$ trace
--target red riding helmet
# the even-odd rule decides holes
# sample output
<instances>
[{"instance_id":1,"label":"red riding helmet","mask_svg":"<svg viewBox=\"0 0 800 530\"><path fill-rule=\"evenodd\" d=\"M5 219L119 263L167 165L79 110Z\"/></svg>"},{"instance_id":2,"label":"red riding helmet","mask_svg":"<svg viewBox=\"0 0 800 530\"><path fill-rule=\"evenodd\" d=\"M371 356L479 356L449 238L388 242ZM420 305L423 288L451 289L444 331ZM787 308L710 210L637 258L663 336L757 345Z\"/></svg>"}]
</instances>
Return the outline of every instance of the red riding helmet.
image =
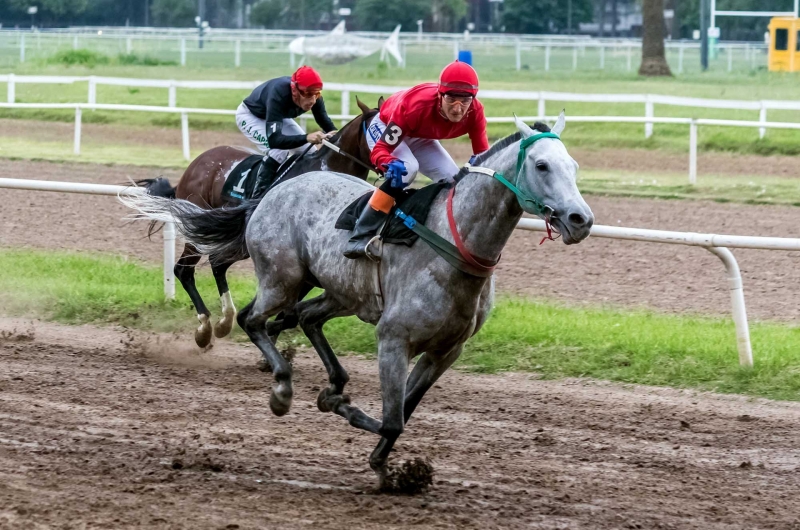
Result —
<instances>
[{"instance_id":1,"label":"red riding helmet","mask_svg":"<svg viewBox=\"0 0 800 530\"><path fill-rule=\"evenodd\" d=\"M474 96L478 93L479 83L478 76L476 72L469 64L458 61L454 61L446 66L441 72L439 82L439 93L457 92L468 94Z\"/></svg>"},{"instance_id":2,"label":"red riding helmet","mask_svg":"<svg viewBox=\"0 0 800 530\"><path fill-rule=\"evenodd\" d=\"M312 68L308 66L302 66L293 73L291 80L301 92L318 92L322 90L323 84L321 76Z\"/></svg>"}]
</instances>

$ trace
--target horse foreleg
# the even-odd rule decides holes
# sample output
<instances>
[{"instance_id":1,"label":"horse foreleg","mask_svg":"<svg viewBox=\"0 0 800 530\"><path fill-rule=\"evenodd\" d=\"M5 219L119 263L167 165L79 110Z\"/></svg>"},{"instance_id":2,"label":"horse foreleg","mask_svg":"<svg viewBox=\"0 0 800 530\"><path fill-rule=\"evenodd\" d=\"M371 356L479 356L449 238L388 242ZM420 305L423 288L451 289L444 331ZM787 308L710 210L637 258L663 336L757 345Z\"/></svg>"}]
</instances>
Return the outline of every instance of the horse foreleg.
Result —
<instances>
[{"instance_id":1,"label":"horse foreleg","mask_svg":"<svg viewBox=\"0 0 800 530\"><path fill-rule=\"evenodd\" d=\"M222 309L222 318L218 321L214 327L214 334L218 339L226 336L231 332L236 314L236 310L229 289L226 276L227 271L234 262L229 262L219 263L212 259L211 266L220 297Z\"/></svg>"},{"instance_id":2,"label":"horse foreleg","mask_svg":"<svg viewBox=\"0 0 800 530\"><path fill-rule=\"evenodd\" d=\"M195 330L195 342L199 347L204 348L210 344L212 336L212 330L210 322L210 313L196 288L194 275L196 265L200 261L201 256L195 247L189 244L186 244L182 253L174 268L174 273L189 296L197 312L197 317L200 322L200 326Z\"/></svg>"},{"instance_id":3,"label":"horse foreleg","mask_svg":"<svg viewBox=\"0 0 800 530\"><path fill-rule=\"evenodd\" d=\"M409 357L410 352L407 340L401 337L386 339L381 337L381 330L379 324L378 337L379 335L378 357L380 380L383 399L383 415L379 433L383 437L370 456L370 466L377 473L382 487L386 481L388 469L387 462L389 453L392 447L404 429L404 403L405 399Z\"/></svg>"},{"instance_id":4,"label":"horse foreleg","mask_svg":"<svg viewBox=\"0 0 800 530\"><path fill-rule=\"evenodd\" d=\"M457 360L463 349L463 343L440 357L434 353L425 353L419 359L407 380L403 408L404 424L408 422L415 409L425 394L435 383L444 372ZM391 438L384 436L380 441L370 457L370 465L378 474L382 481L385 477L387 460L397 438Z\"/></svg>"},{"instance_id":5,"label":"horse foreleg","mask_svg":"<svg viewBox=\"0 0 800 530\"><path fill-rule=\"evenodd\" d=\"M283 330L293 329L298 326L299 321L296 314L296 311L293 309L281 312L271 321L266 323L266 329L270 339L273 343L277 345L277 341L280 334ZM271 372L272 368L267 358L263 357L257 364L257 368L263 372ZM301 288L298 298L298 302L303 300L308 293L313 289L313 285L306 283Z\"/></svg>"}]
</instances>

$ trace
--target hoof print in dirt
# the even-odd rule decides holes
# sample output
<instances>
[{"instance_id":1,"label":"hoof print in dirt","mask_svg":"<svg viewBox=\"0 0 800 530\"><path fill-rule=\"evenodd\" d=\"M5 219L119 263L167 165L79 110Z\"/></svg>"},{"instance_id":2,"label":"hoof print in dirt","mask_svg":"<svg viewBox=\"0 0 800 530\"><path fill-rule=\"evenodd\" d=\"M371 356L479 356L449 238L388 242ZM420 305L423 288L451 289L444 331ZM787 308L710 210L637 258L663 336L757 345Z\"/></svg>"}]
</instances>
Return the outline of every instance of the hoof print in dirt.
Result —
<instances>
[{"instance_id":1,"label":"hoof print in dirt","mask_svg":"<svg viewBox=\"0 0 800 530\"><path fill-rule=\"evenodd\" d=\"M429 461L421 458L416 458L410 461L404 461L395 466L390 465L382 482L380 487L380 491L385 493L414 495L426 491L433 483L434 468Z\"/></svg>"}]
</instances>

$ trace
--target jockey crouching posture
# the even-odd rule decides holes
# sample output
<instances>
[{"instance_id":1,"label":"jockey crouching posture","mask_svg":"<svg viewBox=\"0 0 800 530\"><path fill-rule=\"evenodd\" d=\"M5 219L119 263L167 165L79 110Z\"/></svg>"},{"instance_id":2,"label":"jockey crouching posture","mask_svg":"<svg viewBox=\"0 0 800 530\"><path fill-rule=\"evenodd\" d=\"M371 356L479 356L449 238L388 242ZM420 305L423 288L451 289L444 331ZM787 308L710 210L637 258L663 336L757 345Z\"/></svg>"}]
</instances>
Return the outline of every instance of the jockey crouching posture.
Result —
<instances>
[{"instance_id":1,"label":"jockey crouching posture","mask_svg":"<svg viewBox=\"0 0 800 530\"><path fill-rule=\"evenodd\" d=\"M435 181L450 180L458 171L458 167L438 140L456 138L468 133L472 145L473 157L489 148L484 107L475 97L478 91L478 76L474 69L466 63L455 61L444 68L441 73L439 83L425 83L395 94L388 98L368 127L367 141L372 153L371 160L375 167L383 168L385 181L374 193L357 221L344 252L347 258L355 259L366 256L368 244L385 221L401 191L414 181L418 170Z\"/></svg>"},{"instance_id":2,"label":"jockey crouching posture","mask_svg":"<svg viewBox=\"0 0 800 530\"><path fill-rule=\"evenodd\" d=\"M239 106L236 114L237 126L265 155L265 163L260 166L253 194L254 199L262 196L272 182L279 167L289 155L300 152L307 143L318 144L336 134L336 128L327 114L321 92L323 85L321 77L313 68L302 66L290 77L286 76L273 79L258 86ZM322 131L306 134L293 118L310 110Z\"/></svg>"}]
</instances>

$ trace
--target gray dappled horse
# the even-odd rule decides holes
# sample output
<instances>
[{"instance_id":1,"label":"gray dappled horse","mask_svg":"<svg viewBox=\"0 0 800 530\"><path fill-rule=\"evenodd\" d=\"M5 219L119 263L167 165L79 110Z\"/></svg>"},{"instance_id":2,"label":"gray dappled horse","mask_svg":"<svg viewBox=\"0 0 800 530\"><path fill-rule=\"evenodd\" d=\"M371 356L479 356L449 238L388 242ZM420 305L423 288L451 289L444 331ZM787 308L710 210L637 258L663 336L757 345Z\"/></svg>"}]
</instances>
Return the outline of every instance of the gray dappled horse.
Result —
<instances>
[{"instance_id":1,"label":"gray dappled horse","mask_svg":"<svg viewBox=\"0 0 800 530\"><path fill-rule=\"evenodd\" d=\"M353 200L375 189L367 183L346 175L317 170L276 186L259 204L246 204L214 214L185 202L143 197L123 199L151 219L174 220L185 237L202 251L222 256L249 252L255 265L258 284L256 297L238 313L238 323L272 366L275 382L269 403L276 416L288 413L292 402L292 366L279 352L265 325L271 316L294 309L301 326L328 369L330 385L319 393L317 403L320 411L331 411L346 418L351 425L382 436L369 461L383 483L387 476L389 453L424 394L461 354L465 342L484 325L494 300L493 278L467 275L450 265L422 241L409 247L388 245L383 248L381 261L350 260L341 255L350 233L333 228L337 217ZM453 213L457 229L470 253L484 262L496 262L524 210L547 217L568 245L588 237L594 217L575 185L578 166L556 135L564 129L563 112L551 133L535 131L517 119L518 133L498 142L471 167L463 169L454 190ZM327 320L350 315L376 325L379 370L383 401L383 421L371 417L351 403L344 390L349 379L321 330ZM443 192L434 202L425 225L452 243ZM212 214L214 223L232 223L242 227L243 236L233 241L216 238L214 226L202 223ZM309 282L325 290L319 297L296 303L303 285ZM375 280L378 266L383 305L376 296ZM508 185L491 176L494 172L507 176ZM409 375L409 362L421 354Z\"/></svg>"}]
</instances>

